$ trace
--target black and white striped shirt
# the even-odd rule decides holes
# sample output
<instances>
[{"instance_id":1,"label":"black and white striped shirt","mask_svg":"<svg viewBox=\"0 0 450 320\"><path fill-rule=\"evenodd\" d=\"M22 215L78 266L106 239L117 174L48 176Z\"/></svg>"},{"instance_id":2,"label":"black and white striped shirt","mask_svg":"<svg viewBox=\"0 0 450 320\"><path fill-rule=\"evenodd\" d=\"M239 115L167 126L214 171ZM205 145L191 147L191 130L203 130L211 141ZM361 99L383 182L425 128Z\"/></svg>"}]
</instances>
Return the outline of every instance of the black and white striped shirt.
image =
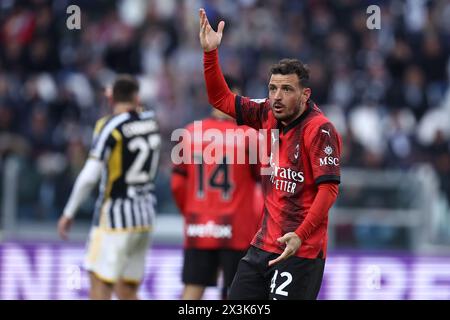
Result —
<instances>
[{"instance_id":1,"label":"black and white striped shirt","mask_svg":"<svg viewBox=\"0 0 450 320\"><path fill-rule=\"evenodd\" d=\"M100 187L100 194L97 202L93 225L112 230L141 230L151 228L154 221L156 199L153 193L154 189L154 182L158 168L161 143L158 125L152 111L147 111L142 113L132 112L123 113L115 116L100 119L96 125L93 142L89 156L103 161L104 165Z\"/></svg>"}]
</instances>

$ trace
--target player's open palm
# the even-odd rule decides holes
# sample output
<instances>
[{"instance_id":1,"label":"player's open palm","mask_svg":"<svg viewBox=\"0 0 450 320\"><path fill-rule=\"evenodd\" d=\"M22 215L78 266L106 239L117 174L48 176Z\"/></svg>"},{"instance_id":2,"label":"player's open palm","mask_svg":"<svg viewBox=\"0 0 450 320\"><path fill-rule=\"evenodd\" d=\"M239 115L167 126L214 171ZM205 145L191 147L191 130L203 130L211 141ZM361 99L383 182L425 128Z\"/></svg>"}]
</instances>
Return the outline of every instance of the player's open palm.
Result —
<instances>
[{"instance_id":1,"label":"player's open palm","mask_svg":"<svg viewBox=\"0 0 450 320\"><path fill-rule=\"evenodd\" d=\"M208 52L214 50L220 45L223 33L223 30L225 25L225 21L220 21L217 30L217 32L213 30L207 18L205 10L202 7L199 11L200 23L200 31L199 36L201 45L204 51Z\"/></svg>"}]
</instances>

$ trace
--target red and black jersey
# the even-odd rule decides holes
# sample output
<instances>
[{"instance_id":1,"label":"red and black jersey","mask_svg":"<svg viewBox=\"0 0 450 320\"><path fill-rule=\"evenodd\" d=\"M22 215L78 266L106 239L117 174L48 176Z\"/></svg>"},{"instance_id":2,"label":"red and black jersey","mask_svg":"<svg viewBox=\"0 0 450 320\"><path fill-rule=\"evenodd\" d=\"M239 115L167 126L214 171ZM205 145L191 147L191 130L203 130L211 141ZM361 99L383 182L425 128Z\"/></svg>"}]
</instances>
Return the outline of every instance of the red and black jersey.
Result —
<instances>
[{"instance_id":1,"label":"red and black jersey","mask_svg":"<svg viewBox=\"0 0 450 320\"><path fill-rule=\"evenodd\" d=\"M267 129L270 134L270 163L261 167L270 167L270 175L262 175L262 182L263 192L265 199L264 210L261 227L251 243L257 247L270 252L281 253L284 249L284 244L277 243L277 238L289 232L294 232L300 227L314 200L320 183L329 182L340 183L340 165L341 139L335 128L316 105L310 100L301 116L287 126L283 126L274 118L268 99L261 102L242 97L236 95L235 99L236 117L238 124L245 124L258 129ZM327 216L308 238L304 240L296 255L300 257L309 258L325 257L326 253L328 217ZM278 143L278 153L273 150L274 143Z\"/></svg>"},{"instance_id":2,"label":"red and black jersey","mask_svg":"<svg viewBox=\"0 0 450 320\"><path fill-rule=\"evenodd\" d=\"M228 120L209 118L187 126L188 137L194 137L190 139L183 137L184 148L189 148L191 155L189 163L182 163L174 166L172 177L172 191L178 207L185 217L184 232L185 239L184 244L186 248L209 249L227 248L237 250L246 250L258 229L261 217L263 200L260 192L258 193L259 168L257 164L249 164L248 158L248 141L244 139L233 139L232 149L226 137L228 130L234 134L240 134L244 137L249 129L255 136L257 133L253 129L240 127L235 124L234 120ZM215 139L215 143L222 140L223 163L211 163L202 159L202 155L211 150L211 139L205 137L205 133L208 129L210 133L219 132L224 139ZM243 164L237 164L237 157L242 150L245 154L246 158ZM201 139L195 139L196 135L195 130L198 129L201 122Z\"/></svg>"},{"instance_id":3,"label":"red and black jersey","mask_svg":"<svg viewBox=\"0 0 450 320\"><path fill-rule=\"evenodd\" d=\"M251 243L260 249L281 254L286 246L277 242L278 238L289 232L296 232L302 240L302 244L296 253L298 257L313 258L326 257L327 241L328 212L337 194L337 188L332 187L340 183L340 168L341 138L331 123L311 100L308 101L305 111L295 120L285 127L274 118L268 99L254 100L234 95L228 88L221 71L218 61L218 49L204 53L204 72L209 102L215 107L236 119L239 124L244 124L254 128L267 130L267 144L269 145L270 163L261 167L270 173L262 176L262 183L264 199L264 210L260 229ZM324 195L316 199L325 203L314 203L314 209L320 212L310 212L311 207L319 191L319 187L321 183ZM278 145L278 152L272 149ZM323 188L330 184L331 188Z\"/></svg>"}]
</instances>

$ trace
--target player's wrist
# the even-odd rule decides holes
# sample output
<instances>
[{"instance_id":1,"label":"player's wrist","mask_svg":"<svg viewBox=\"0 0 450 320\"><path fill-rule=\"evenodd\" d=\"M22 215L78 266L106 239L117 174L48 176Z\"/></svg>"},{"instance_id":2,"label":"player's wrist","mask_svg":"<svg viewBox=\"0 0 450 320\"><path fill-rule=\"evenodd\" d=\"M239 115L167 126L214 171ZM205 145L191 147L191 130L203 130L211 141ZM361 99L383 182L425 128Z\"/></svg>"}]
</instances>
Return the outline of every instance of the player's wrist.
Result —
<instances>
[{"instance_id":1,"label":"player's wrist","mask_svg":"<svg viewBox=\"0 0 450 320\"><path fill-rule=\"evenodd\" d=\"M218 47L213 47L215 48L203 48L203 51L206 53L216 50L218 50Z\"/></svg>"},{"instance_id":2,"label":"player's wrist","mask_svg":"<svg viewBox=\"0 0 450 320\"><path fill-rule=\"evenodd\" d=\"M303 243L304 239L304 234L301 228L301 227L299 228L293 232L299 239L300 243Z\"/></svg>"},{"instance_id":3,"label":"player's wrist","mask_svg":"<svg viewBox=\"0 0 450 320\"><path fill-rule=\"evenodd\" d=\"M204 55L209 56L213 56L217 54L218 52L218 47L215 47L217 48L206 50L208 49L204 49Z\"/></svg>"},{"instance_id":4,"label":"player's wrist","mask_svg":"<svg viewBox=\"0 0 450 320\"><path fill-rule=\"evenodd\" d=\"M74 213L73 212L65 211L64 210L63 215L64 218L72 220L74 216Z\"/></svg>"}]
</instances>

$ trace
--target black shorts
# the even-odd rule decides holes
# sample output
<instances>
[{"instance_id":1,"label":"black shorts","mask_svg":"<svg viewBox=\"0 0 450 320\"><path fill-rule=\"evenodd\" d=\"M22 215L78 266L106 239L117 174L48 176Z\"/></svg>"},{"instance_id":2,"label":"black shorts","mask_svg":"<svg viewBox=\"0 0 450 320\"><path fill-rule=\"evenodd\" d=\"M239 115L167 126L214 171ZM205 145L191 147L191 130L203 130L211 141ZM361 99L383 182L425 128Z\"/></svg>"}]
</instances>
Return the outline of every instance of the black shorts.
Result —
<instances>
[{"instance_id":1,"label":"black shorts","mask_svg":"<svg viewBox=\"0 0 450 320\"><path fill-rule=\"evenodd\" d=\"M204 286L216 286L219 270L223 270L224 282L224 287L229 287L232 282L240 260L246 253L246 251L233 250L229 249L214 249L210 250L202 249L184 249L184 260L182 278L184 284L192 284Z\"/></svg>"},{"instance_id":2,"label":"black shorts","mask_svg":"<svg viewBox=\"0 0 450 320\"><path fill-rule=\"evenodd\" d=\"M309 259L292 256L268 268L268 262L280 255L267 252L252 246L248 251L244 258L240 261L236 275L230 289L228 298L234 300L265 300L269 299L284 300L316 300L321 286L325 263L325 259Z\"/></svg>"}]
</instances>

